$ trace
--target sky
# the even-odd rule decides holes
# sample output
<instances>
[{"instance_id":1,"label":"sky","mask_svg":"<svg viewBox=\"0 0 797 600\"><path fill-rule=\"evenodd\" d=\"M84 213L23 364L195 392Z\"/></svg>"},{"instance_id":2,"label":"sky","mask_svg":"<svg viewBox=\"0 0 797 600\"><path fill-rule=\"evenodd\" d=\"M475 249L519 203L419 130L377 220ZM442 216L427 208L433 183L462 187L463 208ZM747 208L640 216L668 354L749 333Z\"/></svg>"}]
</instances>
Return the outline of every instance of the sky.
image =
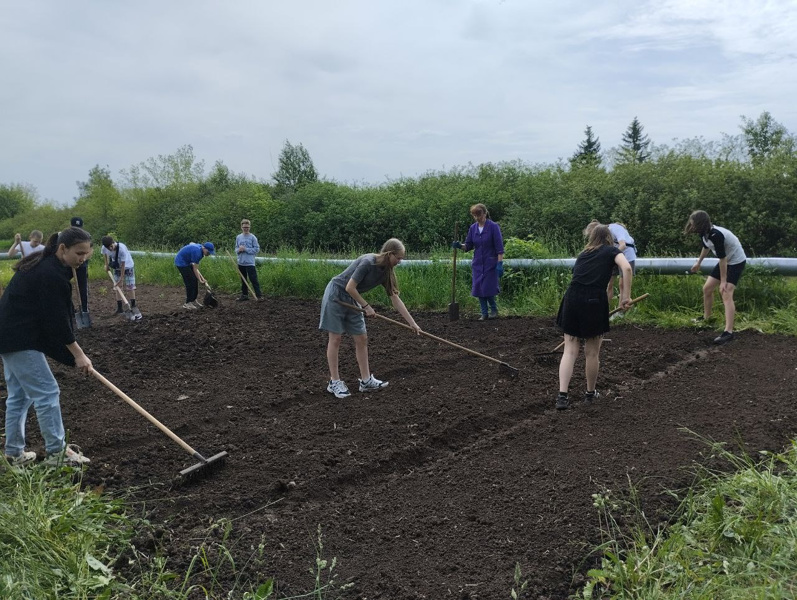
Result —
<instances>
[{"instance_id":1,"label":"sky","mask_svg":"<svg viewBox=\"0 0 797 600\"><path fill-rule=\"evenodd\" d=\"M71 205L92 166L107 167L118 183L122 170L189 145L208 172L216 161L259 180L270 180L285 140L306 147L321 178L343 183L374 184L472 164L518 160L531 164L553 164L574 154L589 124L605 150L616 147L635 116L654 145L701 137L708 141L740 133L741 115L755 119L765 110L792 133L797 133L797 5L794 0L616 0L608 2L589 0L140 0L131 3L91 0L0 0L0 183L33 185L42 201Z\"/></svg>"}]
</instances>

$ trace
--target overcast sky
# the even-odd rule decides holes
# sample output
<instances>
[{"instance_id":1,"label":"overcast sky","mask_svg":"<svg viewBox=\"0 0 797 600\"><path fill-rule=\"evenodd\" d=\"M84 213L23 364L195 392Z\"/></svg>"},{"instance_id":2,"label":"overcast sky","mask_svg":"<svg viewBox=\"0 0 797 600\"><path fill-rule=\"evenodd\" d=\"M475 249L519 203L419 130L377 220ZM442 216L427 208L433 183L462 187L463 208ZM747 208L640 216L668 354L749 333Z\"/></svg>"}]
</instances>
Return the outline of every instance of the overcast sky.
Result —
<instances>
[{"instance_id":1,"label":"overcast sky","mask_svg":"<svg viewBox=\"0 0 797 600\"><path fill-rule=\"evenodd\" d=\"M120 170L191 144L208 171L215 161L259 179L270 179L284 141L305 145L321 177L342 182L373 183L464 165L511 160L548 164L572 155L590 124L605 150L615 146L635 115L655 144L702 136L709 141L740 133L740 115L755 118L765 109L792 133L797 132L797 3L792 0L618 0L606 2L587 0L139 0L132 2L61 0L0 0L0 182L33 184L41 199L70 204L93 165L108 166L117 182Z\"/></svg>"}]
</instances>

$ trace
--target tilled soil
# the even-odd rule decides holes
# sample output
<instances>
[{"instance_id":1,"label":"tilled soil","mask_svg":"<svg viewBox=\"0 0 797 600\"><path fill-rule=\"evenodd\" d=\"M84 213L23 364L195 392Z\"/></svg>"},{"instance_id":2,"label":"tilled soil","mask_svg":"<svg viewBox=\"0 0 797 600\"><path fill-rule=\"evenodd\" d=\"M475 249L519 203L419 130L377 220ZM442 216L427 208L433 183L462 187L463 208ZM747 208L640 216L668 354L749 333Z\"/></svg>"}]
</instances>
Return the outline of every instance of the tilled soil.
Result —
<instances>
[{"instance_id":1,"label":"tilled soil","mask_svg":"<svg viewBox=\"0 0 797 600\"><path fill-rule=\"evenodd\" d=\"M589 552L603 540L592 494L626 495L631 483L638 489L640 505L653 525L667 519L676 505L666 491L686 488L693 479L694 463L705 463L710 448L685 430L747 452L783 450L797 430L797 345L793 338L743 331L726 347L711 346L715 331L658 329L626 323L615 326L604 345L598 387L603 397L589 406L579 400L585 390L582 354L571 385L572 409L554 410L559 355L546 354L562 340L551 319L507 317L480 323L470 314L450 323L447 314L415 313L416 320L426 331L519 368L519 376L513 380L495 363L378 319L369 320L371 369L391 385L378 393L361 394L356 389L358 373L350 337L341 348L341 374L354 393L342 401L326 392L326 335L317 329L320 303L281 298L242 302L221 294L219 308L182 311L183 289L138 286L143 320L132 324L110 314L116 306L96 281L92 296L94 327L78 331L78 339L98 371L207 457L223 450L230 454L224 469L191 485L173 486L176 473L196 461L99 382L62 366L53 366L62 389L63 417L73 439L92 460L83 480L110 493L130 493L151 523L173 570L184 569L198 544L220 542L221 528L208 532L209 525L230 520L232 529L225 541L244 580L276 579L280 595L311 590L320 527L324 559L337 558L335 585L352 584L332 597L371 599L509 598L516 563L529 583L523 598L561 599L574 592L598 557ZM143 534L135 540L144 557L151 555L157 541ZM36 424L29 423L30 447L43 452ZM221 588L232 589L236 574L221 568ZM381 307L380 314L400 320L394 311Z\"/></svg>"}]
</instances>

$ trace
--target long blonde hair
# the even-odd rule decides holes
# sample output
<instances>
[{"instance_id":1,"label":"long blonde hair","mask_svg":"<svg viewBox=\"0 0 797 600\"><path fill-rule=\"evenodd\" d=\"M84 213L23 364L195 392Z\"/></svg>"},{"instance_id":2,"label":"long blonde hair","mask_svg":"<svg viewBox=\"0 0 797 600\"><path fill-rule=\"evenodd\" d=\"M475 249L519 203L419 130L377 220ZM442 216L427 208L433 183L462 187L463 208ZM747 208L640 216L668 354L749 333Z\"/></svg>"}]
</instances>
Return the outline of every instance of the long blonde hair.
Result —
<instances>
[{"instance_id":1,"label":"long blonde hair","mask_svg":"<svg viewBox=\"0 0 797 600\"><path fill-rule=\"evenodd\" d=\"M584 251L592 251L606 245L612 247L614 243L612 234L608 226L596 222L589 233L587 244L584 248Z\"/></svg>"},{"instance_id":2,"label":"long blonde hair","mask_svg":"<svg viewBox=\"0 0 797 600\"><path fill-rule=\"evenodd\" d=\"M375 259L375 265L386 268L386 275L384 285L386 292L388 296L397 295L399 291L393 265L389 259L390 255L397 255L403 258L406 252L404 244L396 238L391 238L384 243Z\"/></svg>"}]
</instances>

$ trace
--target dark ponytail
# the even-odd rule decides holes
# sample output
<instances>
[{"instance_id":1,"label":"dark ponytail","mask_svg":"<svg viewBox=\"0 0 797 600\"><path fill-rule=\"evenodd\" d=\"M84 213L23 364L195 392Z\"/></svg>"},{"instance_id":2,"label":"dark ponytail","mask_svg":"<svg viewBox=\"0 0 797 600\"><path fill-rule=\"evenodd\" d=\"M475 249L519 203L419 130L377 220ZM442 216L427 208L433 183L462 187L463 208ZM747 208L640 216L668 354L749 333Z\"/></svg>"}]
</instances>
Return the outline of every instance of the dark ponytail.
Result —
<instances>
[{"instance_id":1,"label":"dark ponytail","mask_svg":"<svg viewBox=\"0 0 797 600\"><path fill-rule=\"evenodd\" d=\"M26 256L13 266L13 270L21 272L25 272L29 271L41 262L41 260L56 253L59 246L63 243L66 248L70 248L77 244L91 241L91 237L89 233L81 228L72 226L60 232L52 234L46 243L43 251Z\"/></svg>"}]
</instances>

